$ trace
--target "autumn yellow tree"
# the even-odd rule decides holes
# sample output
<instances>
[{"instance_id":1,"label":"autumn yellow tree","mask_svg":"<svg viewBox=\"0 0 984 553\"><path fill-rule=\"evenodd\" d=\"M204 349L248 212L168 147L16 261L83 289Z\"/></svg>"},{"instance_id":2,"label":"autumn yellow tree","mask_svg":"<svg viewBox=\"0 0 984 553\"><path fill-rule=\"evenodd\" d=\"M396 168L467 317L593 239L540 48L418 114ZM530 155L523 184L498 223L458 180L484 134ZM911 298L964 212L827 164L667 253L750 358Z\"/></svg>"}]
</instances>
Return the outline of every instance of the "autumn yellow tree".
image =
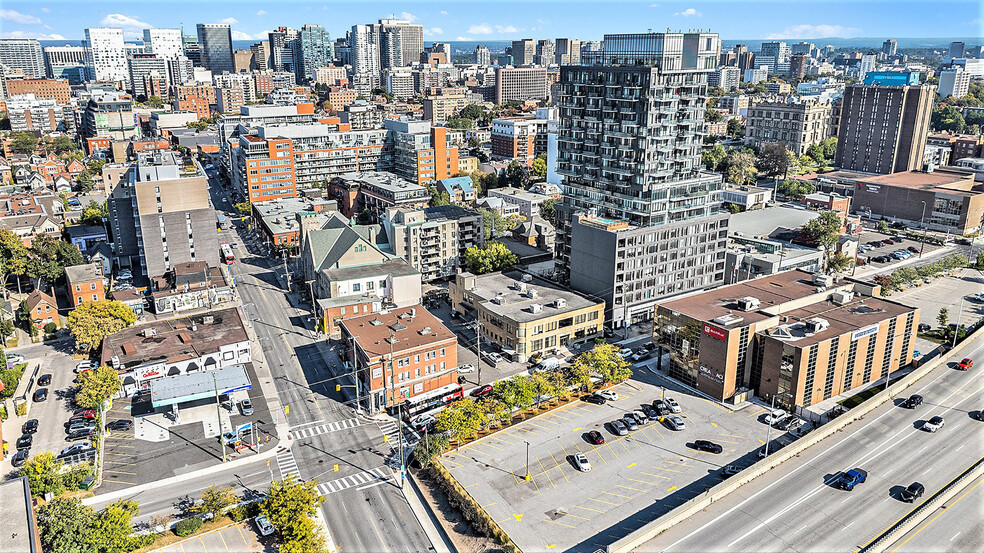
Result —
<instances>
[{"instance_id":1,"label":"autumn yellow tree","mask_svg":"<svg viewBox=\"0 0 984 553\"><path fill-rule=\"evenodd\" d=\"M81 304L72 311L68 318L68 325L80 351L87 352L99 346L105 336L112 334L130 326L136 321L137 316L131 309L121 302L112 300L101 300L94 302L86 302Z\"/></svg>"}]
</instances>

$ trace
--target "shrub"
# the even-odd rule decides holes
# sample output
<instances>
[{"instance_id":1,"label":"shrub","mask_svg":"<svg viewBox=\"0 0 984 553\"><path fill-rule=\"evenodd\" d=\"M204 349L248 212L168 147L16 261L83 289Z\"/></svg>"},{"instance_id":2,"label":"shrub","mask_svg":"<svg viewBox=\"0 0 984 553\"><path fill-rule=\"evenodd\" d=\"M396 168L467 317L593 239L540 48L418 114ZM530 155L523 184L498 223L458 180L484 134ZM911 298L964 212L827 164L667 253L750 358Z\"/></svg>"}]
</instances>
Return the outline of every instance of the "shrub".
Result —
<instances>
[{"instance_id":1,"label":"shrub","mask_svg":"<svg viewBox=\"0 0 984 553\"><path fill-rule=\"evenodd\" d=\"M25 402L21 402L16 405L16 414L19 416L25 416L27 413L27 403Z\"/></svg>"},{"instance_id":2,"label":"shrub","mask_svg":"<svg viewBox=\"0 0 984 553\"><path fill-rule=\"evenodd\" d=\"M232 520L236 522L239 522L259 515L259 503L255 502L248 503L244 503L231 508L227 513Z\"/></svg>"},{"instance_id":3,"label":"shrub","mask_svg":"<svg viewBox=\"0 0 984 553\"><path fill-rule=\"evenodd\" d=\"M54 322L49 322L44 325L44 330L45 334L52 334L56 331L58 327L57 326Z\"/></svg>"},{"instance_id":4,"label":"shrub","mask_svg":"<svg viewBox=\"0 0 984 553\"><path fill-rule=\"evenodd\" d=\"M83 463L74 467L62 474L62 484L66 490L72 491L80 489L82 482L86 477L94 475L94 469L92 465L88 463Z\"/></svg>"},{"instance_id":5,"label":"shrub","mask_svg":"<svg viewBox=\"0 0 984 553\"><path fill-rule=\"evenodd\" d=\"M174 530L175 534L180 537L186 537L191 535L198 531L202 527L203 523L202 519L196 516L186 519L180 521L175 525Z\"/></svg>"}]
</instances>

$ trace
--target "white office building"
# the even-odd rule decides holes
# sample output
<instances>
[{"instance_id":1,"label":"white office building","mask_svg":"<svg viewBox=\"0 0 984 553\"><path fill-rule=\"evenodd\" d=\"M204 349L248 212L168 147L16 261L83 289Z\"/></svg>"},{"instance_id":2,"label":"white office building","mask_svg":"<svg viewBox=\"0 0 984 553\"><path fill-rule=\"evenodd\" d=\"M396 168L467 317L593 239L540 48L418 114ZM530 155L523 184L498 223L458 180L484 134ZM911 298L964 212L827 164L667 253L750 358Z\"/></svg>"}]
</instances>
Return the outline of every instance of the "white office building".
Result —
<instances>
[{"instance_id":1,"label":"white office building","mask_svg":"<svg viewBox=\"0 0 984 553\"><path fill-rule=\"evenodd\" d=\"M144 45L146 53L154 53L158 59L173 60L184 55L184 51L182 41L182 34L180 29L173 29L155 28L153 29L144 29L143 34Z\"/></svg>"},{"instance_id":2,"label":"white office building","mask_svg":"<svg viewBox=\"0 0 984 553\"><path fill-rule=\"evenodd\" d=\"M938 90L941 98L945 98L952 95L955 98L959 98L968 94L971 80L971 75L961 67L959 66L940 72Z\"/></svg>"},{"instance_id":3,"label":"white office building","mask_svg":"<svg viewBox=\"0 0 984 553\"><path fill-rule=\"evenodd\" d=\"M43 53L39 41L34 39L6 38L0 40L0 70L5 74L22 74L29 77L44 78L46 74Z\"/></svg>"},{"instance_id":4,"label":"white office building","mask_svg":"<svg viewBox=\"0 0 984 553\"><path fill-rule=\"evenodd\" d=\"M126 51L122 29L116 28L86 28L85 32L86 64L89 77L94 80L104 81L125 82L129 79Z\"/></svg>"}]
</instances>

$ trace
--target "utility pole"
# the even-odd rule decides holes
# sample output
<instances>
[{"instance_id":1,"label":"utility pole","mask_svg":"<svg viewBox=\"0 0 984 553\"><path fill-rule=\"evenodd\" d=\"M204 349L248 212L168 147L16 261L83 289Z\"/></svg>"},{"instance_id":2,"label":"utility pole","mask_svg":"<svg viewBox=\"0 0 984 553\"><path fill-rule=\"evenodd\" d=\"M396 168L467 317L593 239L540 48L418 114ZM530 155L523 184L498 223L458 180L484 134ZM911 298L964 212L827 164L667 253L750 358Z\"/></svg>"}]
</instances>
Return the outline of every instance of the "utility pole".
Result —
<instances>
[{"instance_id":1,"label":"utility pole","mask_svg":"<svg viewBox=\"0 0 984 553\"><path fill-rule=\"evenodd\" d=\"M402 417L399 416L402 408L402 403L397 405L398 421L398 432L400 463L400 486L402 490L404 488L405 478L404 442L402 424Z\"/></svg>"},{"instance_id":2,"label":"utility pole","mask_svg":"<svg viewBox=\"0 0 984 553\"><path fill-rule=\"evenodd\" d=\"M768 423L767 438L765 445L765 457L767 458L769 454L769 449L771 437L771 430L772 426L775 421ZM772 412L775 411L775 400L777 396L773 395L771 404L770 417L772 416Z\"/></svg>"},{"instance_id":3,"label":"utility pole","mask_svg":"<svg viewBox=\"0 0 984 553\"><path fill-rule=\"evenodd\" d=\"M291 292L291 286L290 273L287 261L288 256L286 248L283 251L283 255L285 271L285 276L287 292Z\"/></svg>"},{"instance_id":4,"label":"utility pole","mask_svg":"<svg viewBox=\"0 0 984 553\"><path fill-rule=\"evenodd\" d=\"M217 378L214 371L212 375L213 379L213 386L216 402L219 434L220 438L220 448L222 452L223 462L224 464L226 461L226 445L224 440L224 436L222 431L221 406L219 399L219 394L217 384Z\"/></svg>"},{"instance_id":5,"label":"utility pole","mask_svg":"<svg viewBox=\"0 0 984 553\"><path fill-rule=\"evenodd\" d=\"M391 331L388 342L390 347L389 359L390 363L390 374L391 402L389 406L391 408L396 405L395 396L395 368L393 358L393 344L395 333ZM385 380L384 383L384 405L387 405L385 394ZM398 418L398 423L400 422Z\"/></svg>"},{"instance_id":6,"label":"utility pole","mask_svg":"<svg viewBox=\"0 0 984 553\"><path fill-rule=\"evenodd\" d=\"M952 344L951 349L955 347L958 332L961 327L959 322L963 304L964 299L965 298L961 297L954 328Z\"/></svg>"},{"instance_id":7,"label":"utility pole","mask_svg":"<svg viewBox=\"0 0 984 553\"><path fill-rule=\"evenodd\" d=\"M925 243L926 233L924 226L924 220L926 208L926 202L921 200L922 206L922 213L920 223L920 231L922 232L920 240L920 249L918 257L921 258L922 256Z\"/></svg>"}]
</instances>

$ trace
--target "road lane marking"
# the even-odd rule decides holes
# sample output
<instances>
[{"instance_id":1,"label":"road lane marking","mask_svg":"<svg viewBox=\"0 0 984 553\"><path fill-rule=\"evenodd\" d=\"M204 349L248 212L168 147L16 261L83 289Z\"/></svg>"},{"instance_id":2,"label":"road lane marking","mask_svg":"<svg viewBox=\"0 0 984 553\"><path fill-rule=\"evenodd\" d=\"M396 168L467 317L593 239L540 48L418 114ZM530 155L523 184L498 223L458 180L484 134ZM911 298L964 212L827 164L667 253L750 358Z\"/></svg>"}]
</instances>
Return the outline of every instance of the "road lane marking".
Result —
<instances>
[{"instance_id":1,"label":"road lane marking","mask_svg":"<svg viewBox=\"0 0 984 553\"><path fill-rule=\"evenodd\" d=\"M911 536L897 546L891 553L895 553L897 551L925 528L935 521L940 516L950 510L957 503L979 486L984 480L978 479L977 485L976 484L965 492L957 499L945 507L947 509L941 509L939 513L930 520L924 524Z\"/></svg>"},{"instance_id":2,"label":"road lane marking","mask_svg":"<svg viewBox=\"0 0 984 553\"><path fill-rule=\"evenodd\" d=\"M952 542L961 532L962 531L958 531L954 536L948 540Z\"/></svg>"}]
</instances>

